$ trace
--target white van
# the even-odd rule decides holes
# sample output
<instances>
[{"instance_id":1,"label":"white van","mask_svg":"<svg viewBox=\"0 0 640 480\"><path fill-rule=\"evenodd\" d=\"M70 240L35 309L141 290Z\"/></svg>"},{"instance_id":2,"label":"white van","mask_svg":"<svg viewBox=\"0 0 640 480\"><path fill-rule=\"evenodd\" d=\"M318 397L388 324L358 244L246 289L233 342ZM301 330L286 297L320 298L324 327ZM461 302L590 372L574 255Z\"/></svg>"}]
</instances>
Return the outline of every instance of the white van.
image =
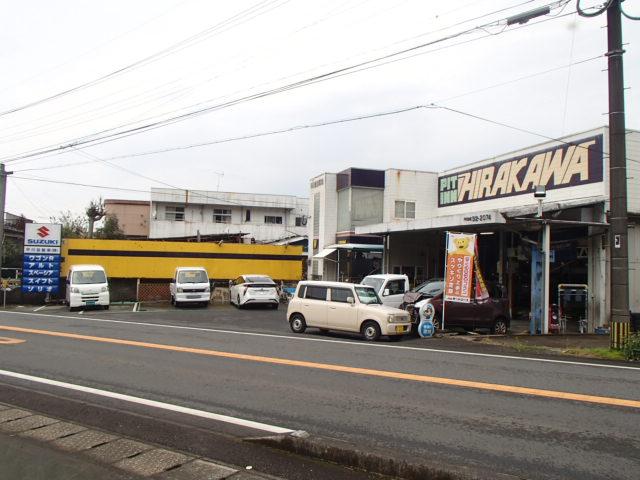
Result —
<instances>
[{"instance_id":1,"label":"white van","mask_svg":"<svg viewBox=\"0 0 640 480\"><path fill-rule=\"evenodd\" d=\"M380 297L384 305L396 308L399 308L403 301L404 294L410 289L409 280L407 275L393 274L376 274L367 276L362 280L361 284L370 286L374 288Z\"/></svg>"},{"instance_id":2,"label":"white van","mask_svg":"<svg viewBox=\"0 0 640 480\"><path fill-rule=\"evenodd\" d=\"M91 306L102 306L105 310L109 308L110 299L108 282L106 273L103 267L99 265L71 265L66 282L66 302L70 310L80 307Z\"/></svg>"},{"instance_id":3,"label":"white van","mask_svg":"<svg viewBox=\"0 0 640 480\"><path fill-rule=\"evenodd\" d=\"M287 317L291 330L296 333L303 333L307 327L317 327L323 332L331 330L361 333L366 340L375 341L383 334L395 340L410 332L411 326L409 315L406 311L383 305L375 290L368 286L337 282L309 281L303 281L298 283L295 295L289 302L287 313Z\"/></svg>"},{"instance_id":4,"label":"white van","mask_svg":"<svg viewBox=\"0 0 640 480\"><path fill-rule=\"evenodd\" d=\"M210 284L207 270L203 267L177 267L170 285L171 303L177 307L185 303L198 304L207 306L210 300Z\"/></svg>"}]
</instances>

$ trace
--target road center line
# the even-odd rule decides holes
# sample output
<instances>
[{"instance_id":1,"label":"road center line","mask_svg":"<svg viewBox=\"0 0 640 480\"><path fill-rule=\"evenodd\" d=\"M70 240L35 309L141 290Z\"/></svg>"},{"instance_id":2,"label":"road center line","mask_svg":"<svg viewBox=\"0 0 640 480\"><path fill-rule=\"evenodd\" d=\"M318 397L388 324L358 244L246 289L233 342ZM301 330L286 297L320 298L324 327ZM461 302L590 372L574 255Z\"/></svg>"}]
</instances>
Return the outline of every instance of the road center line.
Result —
<instances>
[{"instance_id":1,"label":"road center line","mask_svg":"<svg viewBox=\"0 0 640 480\"><path fill-rule=\"evenodd\" d=\"M598 404L629 407L640 409L640 401L549 390L455 379L381 370L370 369L333 364L329 364L272 357L227 352L215 350L152 343L121 339L91 336L78 334L0 325L1 330L97 342L195 354L223 358L248 361L260 363L281 365L360 375L443 385L533 396Z\"/></svg>"},{"instance_id":2,"label":"road center line","mask_svg":"<svg viewBox=\"0 0 640 480\"><path fill-rule=\"evenodd\" d=\"M144 326L192 331L198 331L236 335L251 336L308 342L322 342L347 345L359 348L382 348L457 355L477 357L482 357L523 361L593 367L615 369L640 371L638 367L597 363L518 356L442 349L421 347L413 347L397 345L389 345L377 343L368 343L320 338L312 338L305 336L297 336L250 332L177 325L173 325L123 320L105 319L64 315L46 314L23 312L1 312L5 314L48 317L104 323L111 323Z\"/></svg>"},{"instance_id":3,"label":"road center line","mask_svg":"<svg viewBox=\"0 0 640 480\"><path fill-rule=\"evenodd\" d=\"M0 375L4 376L73 390L143 405L214 420L277 434L292 433L293 430L280 427L238 418L180 406L127 395L59 381L4 370L0 370Z\"/></svg>"}]
</instances>

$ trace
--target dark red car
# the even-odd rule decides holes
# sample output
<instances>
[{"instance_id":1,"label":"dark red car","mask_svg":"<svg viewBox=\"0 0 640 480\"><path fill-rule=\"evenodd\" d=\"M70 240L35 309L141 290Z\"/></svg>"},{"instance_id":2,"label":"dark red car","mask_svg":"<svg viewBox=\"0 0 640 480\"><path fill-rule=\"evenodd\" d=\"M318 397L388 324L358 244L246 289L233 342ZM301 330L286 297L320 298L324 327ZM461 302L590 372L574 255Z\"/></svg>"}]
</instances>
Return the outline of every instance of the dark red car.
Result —
<instances>
[{"instance_id":1,"label":"dark red car","mask_svg":"<svg viewBox=\"0 0 640 480\"><path fill-rule=\"evenodd\" d=\"M489 286L491 297L484 301L473 301L469 303L455 302L446 302L444 325L446 329L455 328L462 328L466 330L487 329L496 334L506 334L510 326L510 318L508 306L508 301L505 289L498 285ZM411 331L417 331L417 324L420 320L420 315L424 315L425 305L430 302L434 307L435 311L433 322L436 330L442 329L442 296L444 285L443 279L434 279L416 287L412 292L405 294L404 308L410 313L412 320L416 325ZM415 297L423 297L419 299Z\"/></svg>"}]
</instances>

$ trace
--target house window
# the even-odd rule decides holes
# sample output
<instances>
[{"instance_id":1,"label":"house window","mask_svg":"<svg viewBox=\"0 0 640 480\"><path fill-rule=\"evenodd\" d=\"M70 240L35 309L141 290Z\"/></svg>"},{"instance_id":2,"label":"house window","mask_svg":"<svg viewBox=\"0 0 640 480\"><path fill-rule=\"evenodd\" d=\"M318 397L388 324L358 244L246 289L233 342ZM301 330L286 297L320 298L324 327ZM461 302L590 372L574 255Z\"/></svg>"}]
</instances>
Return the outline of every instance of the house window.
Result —
<instances>
[{"instance_id":1,"label":"house window","mask_svg":"<svg viewBox=\"0 0 640 480\"><path fill-rule=\"evenodd\" d=\"M395 201L395 218L400 218L415 219L415 202L403 201Z\"/></svg>"},{"instance_id":2,"label":"house window","mask_svg":"<svg viewBox=\"0 0 640 480\"><path fill-rule=\"evenodd\" d=\"M184 207L170 206L166 206L165 211L165 220L176 221L184 221Z\"/></svg>"},{"instance_id":3,"label":"house window","mask_svg":"<svg viewBox=\"0 0 640 480\"><path fill-rule=\"evenodd\" d=\"M295 226L298 227L302 227L306 225L306 222L304 217L296 217L295 220Z\"/></svg>"},{"instance_id":4,"label":"house window","mask_svg":"<svg viewBox=\"0 0 640 480\"><path fill-rule=\"evenodd\" d=\"M282 224L282 216L265 216L264 219L264 223L267 224Z\"/></svg>"},{"instance_id":5,"label":"house window","mask_svg":"<svg viewBox=\"0 0 640 480\"><path fill-rule=\"evenodd\" d=\"M247 209L245 212L245 222L250 222L251 220L251 210Z\"/></svg>"},{"instance_id":6,"label":"house window","mask_svg":"<svg viewBox=\"0 0 640 480\"><path fill-rule=\"evenodd\" d=\"M231 210L229 209L214 209L214 213L213 218L215 223L231 223Z\"/></svg>"}]
</instances>

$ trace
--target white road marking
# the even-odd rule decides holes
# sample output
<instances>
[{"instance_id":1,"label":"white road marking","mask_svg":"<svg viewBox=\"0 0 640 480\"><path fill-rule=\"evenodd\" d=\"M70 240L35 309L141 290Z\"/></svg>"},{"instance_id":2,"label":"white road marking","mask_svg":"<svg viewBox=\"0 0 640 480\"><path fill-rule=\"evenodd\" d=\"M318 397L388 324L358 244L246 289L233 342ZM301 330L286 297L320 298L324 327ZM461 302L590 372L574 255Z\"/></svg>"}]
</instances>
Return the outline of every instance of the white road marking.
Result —
<instances>
[{"instance_id":1,"label":"white road marking","mask_svg":"<svg viewBox=\"0 0 640 480\"><path fill-rule=\"evenodd\" d=\"M388 345L377 343L369 343L341 340L314 338L302 336L293 336L228 330L152 323L148 322L141 322L83 317L83 321L89 321L107 323L113 323L174 329L249 336L253 336L289 340L342 344L364 348L384 348L422 352L427 352L502 359L509 359L534 362L605 368L640 371L639 367L561 360L527 357L461 351L432 348L403 346L397 345ZM1 312L8 314L61 318L78 320L78 318L71 316L22 312Z\"/></svg>"},{"instance_id":2,"label":"white road marking","mask_svg":"<svg viewBox=\"0 0 640 480\"><path fill-rule=\"evenodd\" d=\"M38 312L44 309L45 307L46 309L46 305L42 306L41 306L33 310L33 312Z\"/></svg>"},{"instance_id":3,"label":"white road marking","mask_svg":"<svg viewBox=\"0 0 640 480\"><path fill-rule=\"evenodd\" d=\"M282 434L293 433L294 430L262 423L190 408L151 400L84 386L9 371L4 370L0 370L0 375L68 389L138 404L204 418L268 432L276 434Z\"/></svg>"}]
</instances>

